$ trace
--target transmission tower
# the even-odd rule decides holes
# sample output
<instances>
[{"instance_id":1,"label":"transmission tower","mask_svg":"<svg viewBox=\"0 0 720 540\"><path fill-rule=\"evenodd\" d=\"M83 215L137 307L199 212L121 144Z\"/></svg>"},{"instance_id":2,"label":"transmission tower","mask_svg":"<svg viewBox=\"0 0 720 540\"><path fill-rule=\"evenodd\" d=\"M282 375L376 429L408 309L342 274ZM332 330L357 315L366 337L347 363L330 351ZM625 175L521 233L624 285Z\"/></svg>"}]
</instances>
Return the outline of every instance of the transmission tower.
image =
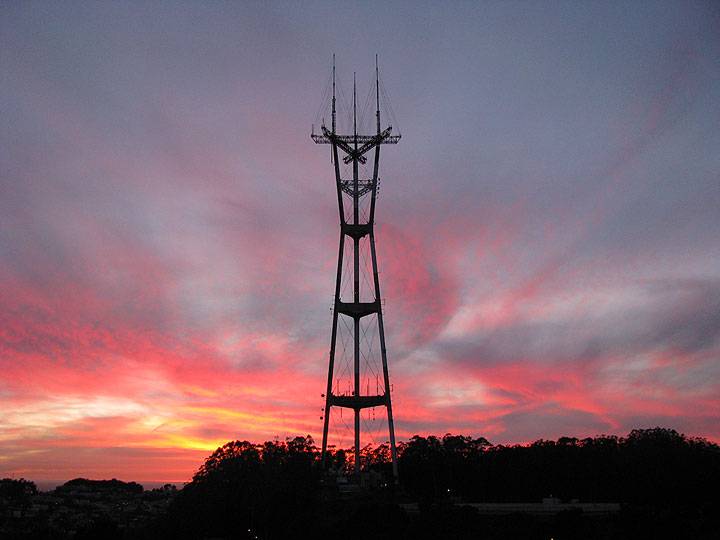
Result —
<instances>
[{"instance_id":1,"label":"transmission tower","mask_svg":"<svg viewBox=\"0 0 720 540\"><path fill-rule=\"evenodd\" d=\"M401 136L392 134L392 126L381 129L380 106L381 82L376 58L374 86L365 103L370 103L373 89L375 101L375 126L372 134L358 132L357 86L353 75L352 118L352 134L338 133L336 97L335 60L333 55L331 114L332 119L329 130L322 121L321 134L315 134L314 127L310 136L316 144L331 144L331 160L334 167L340 223L340 238L334 301L327 386L323 419L322 462L326 464L331 414L336 407L342 419L342 409L351 409L353 413L354 451L354 471L357 476L361 470L361 420L363 414L374 416L375 407L385 407L393 473L396 482L398 477L397 458L383 318L374 231L373 227L379 180L378 176L381 144L398 144ZM337 360L347 357L347 386L341 385L341 378L336 374ZM352 267L345 259L346 243L352 251ZM379 365L373 363L377 351L372 350L379 339ZM367 161L369 155L375 155L372 166ZM347 331L346 336L337 337L342 331ZM352 355L347 349L352 342ZM361 169L367 174L362 178ZM352 277L352 288L348 287Z\"/></svg>"}]
</instances>

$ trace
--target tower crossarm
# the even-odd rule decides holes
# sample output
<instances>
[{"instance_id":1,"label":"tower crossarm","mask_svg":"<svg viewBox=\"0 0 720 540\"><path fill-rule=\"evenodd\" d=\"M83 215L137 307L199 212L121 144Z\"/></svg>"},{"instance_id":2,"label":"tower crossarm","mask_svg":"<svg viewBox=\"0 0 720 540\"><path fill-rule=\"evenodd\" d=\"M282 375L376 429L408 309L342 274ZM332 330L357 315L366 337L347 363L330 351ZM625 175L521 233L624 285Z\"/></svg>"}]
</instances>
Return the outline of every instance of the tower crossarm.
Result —
<instances>
[{"instance_id":1,"label":"tower crossarm","mask_svg":"<svg viewBox=\"0 0 720 540\"><path fill-rule=\"evenodd\" d=\"M382 144L385 139L390 136L392 130L391 126L379 134L374 136L363 144L356 150L352 150L352 154L348 154L343 160L346 164L350 163L353 159L357 159L361 157L375 146Z\"/></svg>"},{"instance_id":2,"label":"tower crossarm","mask_svg":"<svg viewBox=\"0 0 720 540\"><path fill-rule=\"evenodd\" d=\"M319 136L311 135L314 141L318 144L324 143L326 139L328 143L334 143L349 156L355 153L355 150L349 144L354 142L354 136L340 136L330 131L324 126L322 126L323 135L321 139ZM358 161L364 164L368 160L363 156L359 156ZM349 161L345 162L349 164ZM318 140L323 139L325 140Z\"/></svg>"},{"instance_id":3,"label":"tower crossarm","mask_svg":"<svg viewBox=\"0 0 720 540\"><path fill-rule=\"evenodd\" d=\"M324 126L322 126L322 130L325 137L331 142L333 142L348 155L352 155L355 151L348 143L353 141L346 141L347 137L339 136L329 130ZM363 155L359 160L362 164L366 162L366 157L365 159Z\"/></svg>"},{"instance_id":4,"label":"tower crossarm","mask_svg":"<svg viewBox=\"0 0 720 540\"><path fill-rule=\"evenodd\" d=\"M366 157L363 155L376 146L382 144L397 144L402 136L398 135L391 135L392 129L392 125L379 134L370 136L364 135L339 135L329 130L325 126L321 126L323 135L310 134L312 139L316 144L330 144L334 143L347 154L342 160L347 164L356 159L361 163L366 163ZM362 145L356 150L351 145L356 141Z\"/></svg>"},{"instance_id":5,"label":"tower crossarm","mask_svg":"<svg viewBox=\"0 0 720 540\"><path fill-rule=\"evenodd\" d=\"M317 144L332 144L332 139L324 134L311 133L311 139ZM354 135L343 135L335 134L334 139L340 141L350 144L354 143L355 138ZM391 135L382 140L382 144L396 144L401 140L401 135ZM363 144L377 137L377 135L358 135L357 138L359 144ZM329 129L327 133L331 133Z\"/></svg>"}]
</instances>

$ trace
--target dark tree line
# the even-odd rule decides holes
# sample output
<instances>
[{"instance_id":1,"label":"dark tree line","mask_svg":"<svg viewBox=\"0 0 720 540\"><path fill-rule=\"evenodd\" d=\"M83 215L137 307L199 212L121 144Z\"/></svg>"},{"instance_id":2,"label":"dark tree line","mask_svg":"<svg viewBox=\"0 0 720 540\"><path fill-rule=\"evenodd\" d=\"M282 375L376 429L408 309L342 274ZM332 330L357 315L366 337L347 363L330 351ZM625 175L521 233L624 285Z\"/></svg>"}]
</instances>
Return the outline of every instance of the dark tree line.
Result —
<instances>
[{"instance_id":1,"label":"dark tree line","mask_svg":"<svg viewBox=\"0 0 720 540\"><path fill-rule=\"evenodd\" d=\"M217 449L205 462L194 476L192 482L185 486L174 502L167 518L159 526L159 534L181 538L223 537L242 538L260 538L277 537L283 531L302 531L316 522L320 488L319 454L310 436L291 439L284 442L269 441L259 445L244 441L232 441Z\"/></svg>"},{"instance_id":2,"label":"dark tree line","mask_svg":"<svg viewBox=\"0 0 720 540\"><path fill-rule=\"evenodd\" d=\"M493 446L484 439L450 435L442 437L415 437L401 447L400 463L404 484L408 490L426 499L433 499L449 492L466 500L492 502L536 501L551 495L567 500L574 499L598 502L605 501L640 504L678 504L704 501L708 497L717 497L715 486L720 485L720 447L701 438L688 438L670 429L655 428L632 431L627 437L603 436L582 439L563 437L557 440L539 440L529 445Z\"/></svg>"},{"instance_id":3,"label":"dark tree line","mask_svg":"<svg viewBox=\"0 0 720 540\"><path fill-rule=\"evenodd\" d=\"M32 497L38 493L37 487L34 482L23 479L18 479L4 478L0 480L0 503L4 505L12 503L24 505L29 503Z\"/></svg>"},{"instance_id":4,"label":"dark tree line","mask_svg":"<svg viewBox=\"0 0 720 540\"><path fill-rule=\"evenodd\" d=\"M698 539L720 524L715 515L720 515L720 447L703 439L686 437L670 429L633 430L627 437L602 436L582 439L563 437L556 441L540 440L528 445L493 445L485 439L455 435L415 437L399 446L400 488L380 488L351 499L336 496L321 471L319 451L309 436L257 445L246 441L232 441L214 452L178 496L154 534L185 538L284 538L309 533L346 538L468 538L533 537L564 530L566 539L581 533L585 538L686 536L689 531ZM577 516L561 516L551 524L526 516L493 519L481 518L461 502L535 502L550 495L568 500L624 503L622 515L603 522L584 520ZM384 446L363 449L364 466L390 479L389 450ZM350 451L337 450L330 460L334 470L351 469ZM409 516L397 502L420 502L420 515Z\"/></svg>"}]
</instances>

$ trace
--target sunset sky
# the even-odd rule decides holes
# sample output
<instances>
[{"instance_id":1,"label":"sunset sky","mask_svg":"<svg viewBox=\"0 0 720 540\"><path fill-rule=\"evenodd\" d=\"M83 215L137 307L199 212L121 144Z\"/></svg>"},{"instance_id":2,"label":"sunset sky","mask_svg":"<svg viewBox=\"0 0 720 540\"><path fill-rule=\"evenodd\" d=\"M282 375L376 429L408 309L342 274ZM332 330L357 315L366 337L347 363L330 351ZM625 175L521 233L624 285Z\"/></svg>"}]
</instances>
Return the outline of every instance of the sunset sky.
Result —
<instances>
[{"instance_id":1,"label":"sunset sky","mask_svg":"<svg viewBox=\"0 0 720 540\"><path fill-rule=\"evenodd\" d=\"M494 443L519 443L568 435L626 434L631 428L662 426L720 442L720 10L717 2L407 2L237 2L52 2L3 2L0 11L0 476L62 481L78 476L146 481L186 481L214 448L231 439L265 440L309 433L319 441L330 332L338 232L336 198L328 147L314 145L309 137L334 54L346 92L356 70L360 95L366 95L376 52L403 138L397 147L384 147L376 229L397 437L452 432L485 437Z\"/></svg>"}]
</instances>

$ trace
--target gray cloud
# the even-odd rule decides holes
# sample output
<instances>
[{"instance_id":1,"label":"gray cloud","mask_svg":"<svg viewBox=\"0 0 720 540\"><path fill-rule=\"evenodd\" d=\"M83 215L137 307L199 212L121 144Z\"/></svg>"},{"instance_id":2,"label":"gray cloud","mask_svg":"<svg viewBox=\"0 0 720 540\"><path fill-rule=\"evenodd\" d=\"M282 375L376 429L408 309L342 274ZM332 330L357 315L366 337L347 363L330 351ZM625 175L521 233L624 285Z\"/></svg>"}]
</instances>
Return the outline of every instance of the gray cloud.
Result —
<instances>
[{"instance_id":1,"label":"gray cloud","mask_svg":"<svg viewBox=\"0 0 720 540\"><path fill-rule=\"evenodd\" d=\"M720 335L720 280L660 280L636 285L634 289L643 293L642 303L625 307L597 316L591 303L584 313L550 321L521 319L507 326L478 332L474 335L436 343L434 350L438 357L481 366L520 361L543 363L582 362L611 357L629 357L662 349L688 355L717 346ZM611 290L607 294L618 294Z\"/></svg>"}]
</instances>

